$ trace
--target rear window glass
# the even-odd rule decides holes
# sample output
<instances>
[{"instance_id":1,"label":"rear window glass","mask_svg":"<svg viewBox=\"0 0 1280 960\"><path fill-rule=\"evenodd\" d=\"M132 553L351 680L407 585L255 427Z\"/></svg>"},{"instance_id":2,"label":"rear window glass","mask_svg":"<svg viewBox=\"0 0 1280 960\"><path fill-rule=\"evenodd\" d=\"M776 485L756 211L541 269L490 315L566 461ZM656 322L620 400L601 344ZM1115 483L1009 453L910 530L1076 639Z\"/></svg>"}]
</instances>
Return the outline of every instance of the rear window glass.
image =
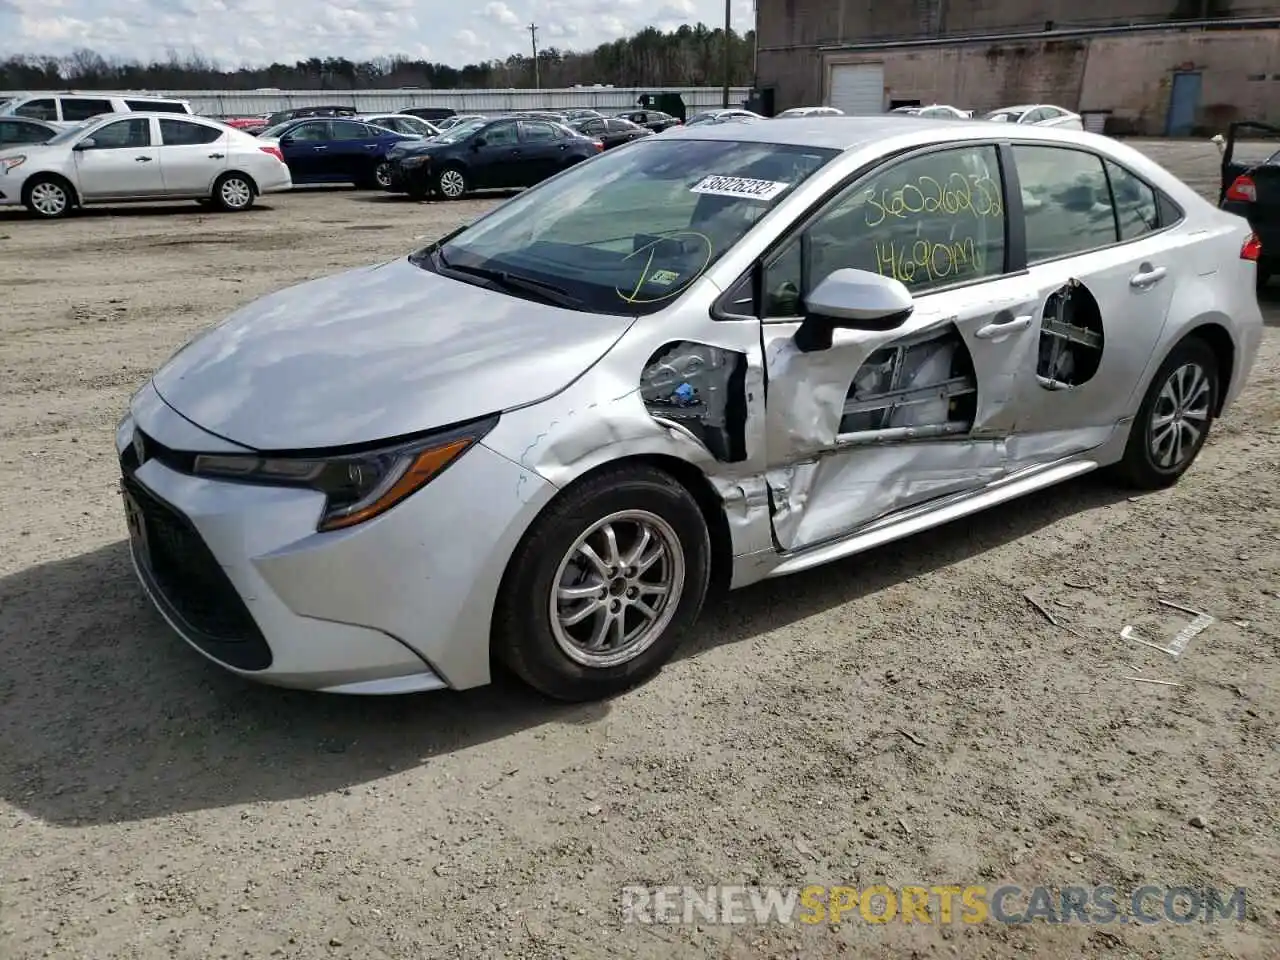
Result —
<instances>
[{"instance_id":1,"label":"rear window glass","mask_svg":"<svg viewBox=\"0 0 1280 960\"><path fill-rule=\"evenodd\" d=\"M178 101L158 100L125 100L126 106L133 111L142 111L187 113L186 105Z\"/></svg>"}]
</instances>

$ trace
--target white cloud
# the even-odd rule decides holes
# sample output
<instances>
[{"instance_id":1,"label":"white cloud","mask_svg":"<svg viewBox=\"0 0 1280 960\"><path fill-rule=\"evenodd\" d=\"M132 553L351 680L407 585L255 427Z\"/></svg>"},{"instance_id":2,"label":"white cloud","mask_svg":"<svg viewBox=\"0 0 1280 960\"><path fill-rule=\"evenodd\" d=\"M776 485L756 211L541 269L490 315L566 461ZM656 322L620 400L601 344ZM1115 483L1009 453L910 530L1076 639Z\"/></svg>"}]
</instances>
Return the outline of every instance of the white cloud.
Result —
<instances>
[{"instance_id":1,"label":"white cloud","mask_svg":"<svg viewBox=\"0 0 1280 960\"><path fill-rule=\"evenodd\" d=\"M700 21L713 26L723 21L723 0L499 0L481 6L444 0L299 0L285 8L275 0L0 0L0 56L29 53L64 55L86 46L105 56L133 59L166 59L169 49L202 54L230 67L244 63L289 62L310 57L343 56L356 60L395 54L419 57L431 55L453 66L526 51L529 42L523 28L531 22L538 24L540 45L585 50L652 25L665 29ZM752 0L733 0L733 26L741 32L753 25Z\"/></svg>"}]
</instances>

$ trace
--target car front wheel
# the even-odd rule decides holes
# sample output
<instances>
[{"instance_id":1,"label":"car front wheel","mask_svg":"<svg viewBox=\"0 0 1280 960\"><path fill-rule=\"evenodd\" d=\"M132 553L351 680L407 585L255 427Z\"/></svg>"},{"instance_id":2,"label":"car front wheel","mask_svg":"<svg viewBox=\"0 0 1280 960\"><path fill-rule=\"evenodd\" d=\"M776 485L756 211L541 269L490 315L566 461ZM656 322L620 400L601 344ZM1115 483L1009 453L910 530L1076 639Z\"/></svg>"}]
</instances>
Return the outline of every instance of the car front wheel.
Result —
<instances>
[{"instance_id":1,"label":"car front wheel","mask_svg":"<svg viewBox=\"0 0 1280 960\"><path fill-rule=\"evenodd\" d=\"M51 176L42 176L33 180L26 188L24 203L33 215L47 219L54 219L66 216L73 207L73 194L69 185L60 178Z\"/></svg>"},{"instance_id":2,"label":"car front wheel","mask_svg":"<svg viewBox=\"0 0 1280 960\"><path fill-rule=\"evenodd\" d=\"M439 195L448 200L456 200L464 196L468 190L469 186L465 172L455 167L447 167L439 172L436 178L436 191Z\"/></svg>"},{"instance_id":3,"label":"car front wheel","mask_svg":"<svg viewBox=\"0 0 1280 960\"><path fill-rule=\"evenodd\" d=\"M1173 485L1192 464L1206 441L1217 408L1221 388L1217 356L1207 342L1193 335L1177 345L1156 373L1133 422L1124 457L1118 466L1118 475L1131 486L1143 489L1160 489Z\"/></svg>"},{"instance_id":4,"label":"car front wheel","mask_svg":"<svg viewBox=\"0 0 1280 960\"><path fill-rule=\"evenodd\" d=\"M538 518L511 559L495 619L495 650L501 662L533 687L553 698L571 701L600 699L636 685L656 674L671 657L699 615L709 584L711 548L707 527L698 504L682 485L662 471L644 466L603 472L564 493Z\"/></svg>"}]
</instances>

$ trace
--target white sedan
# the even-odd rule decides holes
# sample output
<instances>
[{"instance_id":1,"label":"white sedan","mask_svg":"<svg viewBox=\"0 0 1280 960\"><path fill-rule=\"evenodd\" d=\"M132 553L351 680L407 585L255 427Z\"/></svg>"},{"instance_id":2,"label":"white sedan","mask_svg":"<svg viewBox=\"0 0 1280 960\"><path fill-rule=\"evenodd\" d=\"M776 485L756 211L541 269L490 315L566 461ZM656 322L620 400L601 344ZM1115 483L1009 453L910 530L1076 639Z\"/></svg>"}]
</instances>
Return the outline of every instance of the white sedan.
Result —
<instances>
[{"instance_id":1,"label":"white sedan","mask_svg":"<svg viewBox=\"0 0 1280 960\"><path fill-rule=\"evenodd\" d=\"M214 120L192 116L136 112L127 114L107 114L78 125L43 144L0 148L0 206L23 204L37 217L51 219L65 216L76 207L90 203L171 200L196 200L230 212L248 210L257 195L291 189L292 179L276 141L259 139Z\"/></svg>"},{"instance_id":2,"label":"white sedan","mask_svg":"<svg viewBox=\"0 0 1280 960\"><path fill-rule=\"evenodd\" d=\"M1083 130L1083 121L1080 115L1064 108L1046 104L1033 104L1002 108L983 115L982 120L1078 130Z\"/></svg>"}]
</instances>

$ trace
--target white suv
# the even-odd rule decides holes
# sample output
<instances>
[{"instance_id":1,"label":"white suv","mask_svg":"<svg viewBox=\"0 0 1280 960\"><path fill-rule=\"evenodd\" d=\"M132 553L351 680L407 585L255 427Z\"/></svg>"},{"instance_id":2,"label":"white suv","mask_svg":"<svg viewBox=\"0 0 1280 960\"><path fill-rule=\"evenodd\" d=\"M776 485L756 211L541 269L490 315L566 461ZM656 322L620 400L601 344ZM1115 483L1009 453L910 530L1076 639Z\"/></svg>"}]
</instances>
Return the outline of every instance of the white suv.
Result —
<instances>
[{"instance_id":1,"label":"white suv","mask_svg":"<svg viewBox=\"0 0 1280 960\"><path fill-rule=\"evenodd\" d=\"M140 111L192 114L188 101L142 94L115 94L100 92L65 92L56 94L25 94L0 103L0 116L19 116L44 121L62 127L74 125L101 114Z\"/></svg>"}]
</instances>

